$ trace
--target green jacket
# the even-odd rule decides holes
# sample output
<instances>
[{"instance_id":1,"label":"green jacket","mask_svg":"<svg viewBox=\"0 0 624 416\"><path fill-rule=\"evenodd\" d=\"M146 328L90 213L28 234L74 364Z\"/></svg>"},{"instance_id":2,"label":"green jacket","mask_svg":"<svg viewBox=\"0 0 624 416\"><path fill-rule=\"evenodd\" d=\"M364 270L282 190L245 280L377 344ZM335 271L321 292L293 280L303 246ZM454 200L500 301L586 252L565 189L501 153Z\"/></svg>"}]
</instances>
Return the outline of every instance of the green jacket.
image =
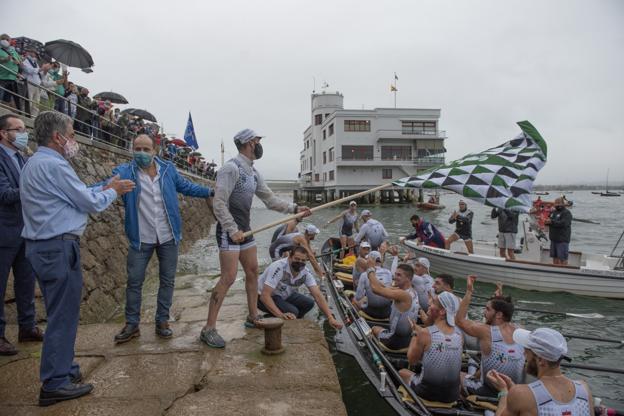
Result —
<instances>
[{"instance_id":1,"label":"green jacket","mask_svg":"<svg viewBox=\"0 0 624 416\"><path fill-rule=\"evenodd\" d=\"M0 80L6 80L15 81L17 77L16 73L18 72L19 66L17 63L9 59L9 57L13 57L15 61L20 61L21 59L18 53L13 48L5 49L0 47L0 64L4 65L0 67ZM5 69L5 67L9 68L10 70Z\"/></svg>"}]
</instances>

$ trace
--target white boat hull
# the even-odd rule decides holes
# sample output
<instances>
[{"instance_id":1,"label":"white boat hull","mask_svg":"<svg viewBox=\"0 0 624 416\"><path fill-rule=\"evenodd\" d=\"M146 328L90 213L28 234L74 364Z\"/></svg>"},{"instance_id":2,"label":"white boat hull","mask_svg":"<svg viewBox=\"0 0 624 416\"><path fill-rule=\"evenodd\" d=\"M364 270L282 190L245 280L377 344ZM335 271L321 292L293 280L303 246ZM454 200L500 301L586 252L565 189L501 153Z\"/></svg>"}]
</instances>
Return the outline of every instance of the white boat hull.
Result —
<instances>
[{"instance_id":1,"label":"white boat hull","mask_svg":"<svg viewBox=\"0 0 624 416\"><path fill-rule=\"evenodd\" d=\"M522 289L549 292L566 292L581 295L611 298L624 299L624 271L611 269L604 267L594 269L586 267L561 267L534 262L508 261L503 258L484 254L474 254L470 255L442 249L419 245L414 241L405 241L405 245L416 252L417 256L427 257L431 263L433 272L450 274L455 277L464 277L471 274L477 275L479 280L494 283L501 281L504 285Z\"/></svg>"}]
</instances>

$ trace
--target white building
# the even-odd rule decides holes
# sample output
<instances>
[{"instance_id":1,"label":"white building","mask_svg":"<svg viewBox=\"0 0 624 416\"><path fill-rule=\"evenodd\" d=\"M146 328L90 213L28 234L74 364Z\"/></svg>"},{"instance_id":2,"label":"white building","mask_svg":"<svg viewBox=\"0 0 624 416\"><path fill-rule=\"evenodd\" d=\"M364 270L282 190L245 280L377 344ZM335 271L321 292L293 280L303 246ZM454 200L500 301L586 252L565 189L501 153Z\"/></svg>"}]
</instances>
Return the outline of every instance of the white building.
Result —
<instances>
[{"instance_id":1,"label":"white building","mask_svg":"<svg viewBox=\"0 0 624 416\"><path fill-rule=\"evenodd\" d=\"M320 92L311 95L311 125L304 131L304 147L300 155L300 189L304 198L311 195L320 195L317 200L332 200L413 174L444 162L446 132L439 129L440 109L392 108L378 108L371 110L351 110L343 108L343 96L339 93Z\"/></svg>"}]
</instances>

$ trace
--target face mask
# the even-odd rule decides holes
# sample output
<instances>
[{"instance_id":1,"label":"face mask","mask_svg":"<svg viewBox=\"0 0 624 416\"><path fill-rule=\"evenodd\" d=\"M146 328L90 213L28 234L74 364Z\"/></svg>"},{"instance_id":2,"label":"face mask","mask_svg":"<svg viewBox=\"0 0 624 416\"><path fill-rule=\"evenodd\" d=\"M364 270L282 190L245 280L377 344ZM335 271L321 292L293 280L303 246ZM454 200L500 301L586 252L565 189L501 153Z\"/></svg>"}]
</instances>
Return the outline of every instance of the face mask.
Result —
<instances>
[{"instance_id":1,"label":"face mask","mask_svg":"<svg viewBox=\"0 0 624 416\"><path fill-rule=\"evenodd\" d=\"M7 48L11 45L10 44L7 40L2 40L1 39L0 44L3 48Z\"/></svg>"},{"instance_id":2,"label":"face mask","mask_svg":"<svg viewBox=\"0 0 624 416\"><path fill-rule=\"evenodd\" d=\"M26 132L20 132L15 135L15 140L13 143L13 145L22 151L26 149L28 142L28 133Z\"/></svg>"},{"instance_id":3,"label":"face mask","mask_svg":"<svg viewBox=\"0 0 624 416\"><path fill-rule=\"evenodd\" d=\"M304 262L292 261L291 264L291 269L296 273L297 273L304 269L305 265L305 263Z\"/></svg>"},{"instance_id":4,"label":"face mask","mask_svg":"<svg viewBox=\"0 0 624 416\"><path fill-rule=\"evenodd\" d=\"M66 141L63 146L63 149L64 155L66 159L70 159L74 157L78 154L79 148L79 144L74 140L70 140L61 135Z\"/></svg>"},{"instance_id":5,"label":"face mask","mask_svg":"<svg viewBox=\"0 0 624 416\"><path fill-rule=\"evenodd\" d=\"M149 167L152 163L153 157L151 154L144 152L134 152L134 159L139 167L144 168L145 168Z\"/></svg>"},{"instance_id":6,"label":"face mask","mask_svg":"<svg viewBox=\"0 0 624 416\"><path fill-rule=\"evenodd\" d=\"M263 153L263 149L261 144L260 143L256 143L254 147L254 156L256 160L260 159L262 157Z\"/></svg>"}]
</instances>

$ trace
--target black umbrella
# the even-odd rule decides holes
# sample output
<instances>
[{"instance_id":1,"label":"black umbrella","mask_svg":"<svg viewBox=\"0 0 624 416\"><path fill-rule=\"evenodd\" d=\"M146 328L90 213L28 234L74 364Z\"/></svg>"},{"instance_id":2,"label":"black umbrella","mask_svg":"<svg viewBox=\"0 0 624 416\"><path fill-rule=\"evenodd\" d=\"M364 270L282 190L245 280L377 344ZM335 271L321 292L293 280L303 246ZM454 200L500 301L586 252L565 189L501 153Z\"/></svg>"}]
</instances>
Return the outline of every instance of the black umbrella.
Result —
<instances>
[{"instance_id":1,"label":"black umbrella","mask_svg":"<svg viewBox=\"0 0 624 416\"><path fill-rule=\"evenodd\" d=\"M94 64L93 60L89 52L80 45L71 41L61 39L57 40L51 41L45 44L44 48L47 53L56 60L68 66L83 69L92 67Z\"/></svg>"},{"instance_id":2,"label":"black umbrella","mask_svg":"<svg viewBox=\"0 0 624 416\"><path fill-rule=\"evenodd\" d=\"M154 115L145 110L132 108L130 108L122 111L121 113L129 114L151 122L157 122L157 121Z\"/></svg>"},{"instance_id":3,"label":"black umbrella","mask_svg":"<svg viewBox=\"0 0 624 416\"><path fill-rule=\"evenodd\" d=\"M103 92L96 94L93 98L101 100L107 100L115 104L128 104L128 103L127 99L120 94L110 91L108 92Z\"/></svg>"},{"instance_id":4,"label":"black umbrella","mask_svg":"<svg viewBox=\"0 0 624 416\"><path fill-rule=\"evenodd\" d=\"M13 38L15 42L15 47L19 54L23 54L26 50L30 49L35 50L40 59L47 61L51 60L50 58L44 49L44 44L37 40L22 36L21 37Z\"/></svg>"}]
</instances>

